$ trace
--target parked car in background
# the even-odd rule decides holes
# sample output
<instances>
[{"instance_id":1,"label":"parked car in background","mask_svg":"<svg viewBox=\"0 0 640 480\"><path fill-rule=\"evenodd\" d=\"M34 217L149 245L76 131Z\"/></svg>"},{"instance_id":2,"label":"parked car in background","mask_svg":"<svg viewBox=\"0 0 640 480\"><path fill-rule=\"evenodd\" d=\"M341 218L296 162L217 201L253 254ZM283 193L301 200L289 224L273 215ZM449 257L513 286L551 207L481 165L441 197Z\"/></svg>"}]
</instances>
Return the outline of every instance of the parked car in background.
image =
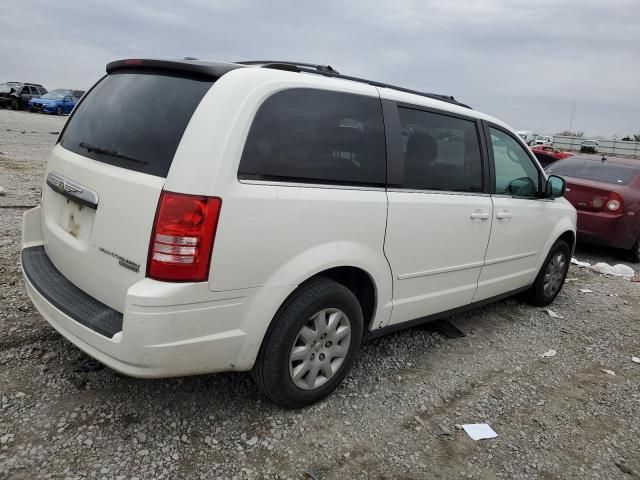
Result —
<instances>
[{"instance_id":1,"label":"parked car in background","mask_svg":"<svg viewBox=\"0 0 640 480\"><path fill-rule=\"evenodd\" d=\"M535 145L531 147L531 149L538 159L543 167L545 168L556 161L571 157L575 155L574 153L566 152L561 151L549 145Z\"/></svg>"},{"instance_id":2,"label":"parked car in background","mask_svg":"<svg viewBox=\"0 0 640 480\"><path fill-rule=\"evenodd\" d=\"M580 152L583 153L597 153L599 144L599 142L595 140L583 140L581 144Z\"/></svg>"},{"instance_id":3,"label":"parked car in background","mask_svg":"<svg viewBox=\"0 0 640 480\"><path fill-rule=\"evenodd\" d=\"M39 97L47 93L46 88L39 84L16 82L7 82L0 85L0 108L12 108L15 110L21 110L27 107L29 100Z\"/></svg>"},{"instance_id":4,"label":"parked car in background","mask_svg":"<svg viewBox=\"0 0 640 480\"><path fill-rule=\"evenodd\" d=\"M560 160L566 158L571 157L575 155L574 153L561 151L554 147L550 145L535 145L530 148L535 152L539 151L543 152L553 157L557 160Z\"/></svg>"},{"instance_id":5,"label":"parked car in background","mask_svg":"<svg viewBox=\"0 0 640 480\"><path fill-rule=\"evenodd\" d=\"M556 163L547 168L548 173L561 176L567 181L567 190L565 197L574 205L578 213L577 231L579 239L586 242L609 246L625 250L632 261L640 263L640 162L637 160L613 157L597 158L586 156L576 156Z\"/></svg>"},{"instance_id":6,"label":"parked car in background","mask_svg":"<svg viewBox=\"0 0 640 480\"><path fill-rule=\"evenodd\" d=\"M552 142L552 137L548 136L537 136L534 143L536 145L550 145Z\"/></svg>"},{"instance_id":7,"label":"parked car in background","mask_svg":"<svg viewBox=\"0 0 640 480\"><path fill-rule=\"evenodd\" d=\"M415 92L340 75L325 76L326 67L264 62L253 65L207 62L128 59L107 64L107 71L72 113L49 158L40 206L26 212L23 223L22 266L28 293L46 320L78 347L113 369L136 377L162 377L225 371L252 371L253 379L270 400L287 407L301 407L324 398L343 381L353 364L363 341L518 293L540 306L552 303L563 286L575 242L576 211L564 198L565 180L544 173L530 151L507 124L445 96Z\"/></svg>"},{"instance_id":8,"label":"parked car in background","mask_svg":"<svg viewBox=\"0 0 640 480\"><path fill-rule=\"evenodd\" d=\"M536 135L531 131L517 131L516 133L520 136L527 145L531 145L534 143Z\"/></svg>"},{"instance_id":9,"label":"parked car in background","mask_svg":"<svg viewBox=\"0 0 640 480\"><path fill-rule=\"evenodd\" d=\"M56 89L38 98L32 99L29 102L28 109L32 112L36 112L56 114L58 115L69 114L79 100L73 95L71 90L66 90Z\"/></svg>"}]
</instances>

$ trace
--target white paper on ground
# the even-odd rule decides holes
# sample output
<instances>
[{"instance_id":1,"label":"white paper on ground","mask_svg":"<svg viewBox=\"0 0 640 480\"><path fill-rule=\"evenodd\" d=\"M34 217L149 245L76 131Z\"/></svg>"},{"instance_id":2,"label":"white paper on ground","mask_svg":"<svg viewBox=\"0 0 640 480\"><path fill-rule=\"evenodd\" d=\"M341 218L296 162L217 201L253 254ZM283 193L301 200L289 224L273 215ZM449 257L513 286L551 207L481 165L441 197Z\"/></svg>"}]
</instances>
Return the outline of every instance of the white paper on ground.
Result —
<instances>
[{"instance_id":1,"label":"white paper on ground","mask_svg":"<svg viewBox=\"0 0 640 480\"><path fill-rule=\"evenodd\" d=\"M546 313L552 318L561 319L565 318L563 316L550 309L546 309Z\"/></svg>"},{"instance_id":2,"label":"white paper on ground","mask_svg":"<svg viewBox=\"0 0 640 480\"><path fill-rule=\"evenodd\" d=\"M602 372L609 375L614 376L616 376L615 372L611 370L605 369L601 369Z\"/></svg>"},{"instance_id":3,"label":"white paper on ground","mask_svg":"<svg viewBox=\"0 0 640 480\"><path fill-rule=\"evenodd\" d=\"M547 358L555 356L557 352L555 352L557 351L552 349L540 355L540 357Z\"/></svg>"},{"instance_id":4,"label":"white paper on ground","mask_svg":"<svg viewBox=\"0 0 640 480\"><path fill-rule=\"evenodd\" d=\"M591 265L587 262L580 261L574 258L572 258L571 261L571 263L576 265L580 267L589 268Z\"/></svg>"},{"instance_id":5,"label":"white paper on ground","mask_svg":"<svg viewBox=\"0 0 640 480\"><path fill-rule=\"evenodd\" d=\"M487 424L464 424L462 426L466 433L475 441L483 439L497 438L497 433Z\"/></svg>"},{"instance_id":6,"label":"white paper on ground","mask_svg":"<svg viewBox=\"0 0 640 480\"><path fill-rule=\"evenodd\" d=\"M585 293L593 293L593 290L587 289L580 289L580 292Z\"/></svg>"},{"instance_id":7,"label":"white paper on ground","mask_svg":"<svg viewBox=\"0 0 640 480\"><path fill-rule=\"evenodd\" d=\"M640 364L640 357L632 356L632 358L631 358L634 363L636 363Z\"/></svg>"}]
</instances>

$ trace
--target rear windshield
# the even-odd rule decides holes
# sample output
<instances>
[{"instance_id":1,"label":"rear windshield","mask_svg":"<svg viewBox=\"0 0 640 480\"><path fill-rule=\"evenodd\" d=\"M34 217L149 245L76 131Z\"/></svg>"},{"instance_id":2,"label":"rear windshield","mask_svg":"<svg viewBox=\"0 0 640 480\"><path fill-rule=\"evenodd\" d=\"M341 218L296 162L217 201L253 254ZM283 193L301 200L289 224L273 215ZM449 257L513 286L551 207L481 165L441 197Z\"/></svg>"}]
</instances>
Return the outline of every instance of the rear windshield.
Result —
<instances>
[{"instance_id":1,"label":"rear windshield","mask_svg":"<svg viewBox=\"0 0 640 480\"><path fill-rule=\"evenodd\" d=\"M621 185L628 185L640 171L640 165L637 167L629 165L617 164L600 161L573 159L559 161L547 169L548 172L556 175L565 176Z\"/></svg>"},{"instance_id":2,"label":"rear windshield","mask_svg":"<svg viewBox=\"0 0 640 480\"><path fill-rule=\"evenodd\" d=\"M127 70L108 75L100 81L76 108L65 129L61 142L64 148L87 157L116 166L161 177L166 177L184 131L195 109L212 84L214 80L180 76L164 72Z\"/></svg>"}]
</instances>

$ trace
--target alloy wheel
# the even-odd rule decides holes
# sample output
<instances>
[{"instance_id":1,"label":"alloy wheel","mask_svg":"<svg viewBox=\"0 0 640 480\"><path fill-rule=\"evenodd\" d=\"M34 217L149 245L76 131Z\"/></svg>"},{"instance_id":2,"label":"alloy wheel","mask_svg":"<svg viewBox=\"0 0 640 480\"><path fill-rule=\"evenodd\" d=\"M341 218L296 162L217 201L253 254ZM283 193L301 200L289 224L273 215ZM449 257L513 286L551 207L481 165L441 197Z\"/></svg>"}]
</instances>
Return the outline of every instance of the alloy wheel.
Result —
<instances>
[{"instance_id":1,"label":"alloy wheel","mask_svg":"<svg viewBox=\"0 0 640 480\"><path fill-rule=\"evenodd\" d=\"M298 333L290 353L289 366L289 371L291 379L298 388L305 390L312 390L321 386L331 379L340 369L349 350L351 339L351 326L349 318L342 310L335 308L326 308L312 315Z\"/></svg>"},{"instance_id":2,"label":"alloy wheel","mask_svg":"<svg viewBox=\"0 0 640 480\"><path fill-rule=\"evenodd\" d=\"M553 256L546 269L544 277L543 290L546 297L553 297L559 290L563 281L567 262L565 254L563 252L559 252Z\"/></svg>"}]
</instances>

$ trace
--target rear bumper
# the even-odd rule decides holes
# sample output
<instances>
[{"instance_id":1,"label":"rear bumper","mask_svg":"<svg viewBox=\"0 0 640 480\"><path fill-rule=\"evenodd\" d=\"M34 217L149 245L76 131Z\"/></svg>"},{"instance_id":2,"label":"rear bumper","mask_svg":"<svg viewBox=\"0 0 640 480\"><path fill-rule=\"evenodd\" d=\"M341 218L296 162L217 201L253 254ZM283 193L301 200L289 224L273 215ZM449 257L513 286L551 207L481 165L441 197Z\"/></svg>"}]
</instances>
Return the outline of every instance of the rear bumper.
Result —
<instances>
[{"instance_id":1,"label":"rear bumper","mask_svg":"<svg viewBox=\"0 0 640 480\"><path fill-rule=\"evenodd\" d=\"M617 248L626 249L632 248L640 234L640 227L636 216L622 215L615 215L599 212L593 212L578 210L577 231L578 239L585 242Z\"/></svg>"},{"instance_id":2,"label":"rear bumper","mask_svg":"<svg viewBox=\"0 0 640 480\"><path fill-rule=\"evenodd\" d=\"M31 265L24 264L25 253L29 254L38 249L46 256L40 232L40 207L25 213L23 224L23 274L27 291L34 305L46 320L61 334L83 351L113 369L129 376L149 378L179 376L213 372L250 370L260 346L265 327L254 321L256 312L264 314L270 307L265 302L264 288L257 288L211 293L206 283L188 284L174 284L146 279L137 282L128 289L125 310L121 315L121 330L116 332L101 325L99 312L75 308L71 305L62 306L57 302L52 284L34 278ZM76 286L72 284L65 286L71 299L89 297ZM92 318L78 321L78 315L84 313ZM55 278L53 271L48 278ZM96 304L102 305L94 299L90 299Z\"/></svg>"}]
</instances>

